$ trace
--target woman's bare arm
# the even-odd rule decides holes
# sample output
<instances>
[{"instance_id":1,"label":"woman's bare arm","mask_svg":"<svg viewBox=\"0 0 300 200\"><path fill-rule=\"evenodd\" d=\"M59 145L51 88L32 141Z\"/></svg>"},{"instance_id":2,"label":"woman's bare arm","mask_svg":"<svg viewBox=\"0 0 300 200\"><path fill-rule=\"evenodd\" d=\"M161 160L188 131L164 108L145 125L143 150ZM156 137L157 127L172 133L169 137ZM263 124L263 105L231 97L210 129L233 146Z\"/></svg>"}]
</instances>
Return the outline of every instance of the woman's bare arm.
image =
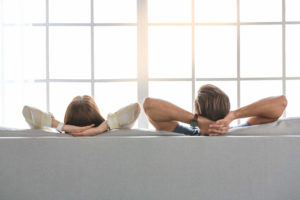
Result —
<instances>
[{"instance_id":1,"label":"woman's bare arm","mask_svg":"<svg viewBox=\"0 0 300 200\"><path fill-rule=\"evenodd\" d=\"M65 131L67 133L79 133L87 130L92 128L95 125L93 124L86 126L83 127L77 126L72 125L64 124L62 128L62 131ZM52 116L52 120L51 127L53 128L57 128L57 127L60 122L53 117Z\"/></svg>"},{"instance_id":2,"label":"woman's bare arm","mask_svg":"<svg viewBox=\"0 0 300 200\"><path fill-rule=\"evenodd\" d=\"M107 121L105 121L101 123L98 127L90 128L87 129L80 132L70 132L68 133L72 135L73 136L94 136L105 132L110 129L109 128Z\"/></svg>"}]
</instances>

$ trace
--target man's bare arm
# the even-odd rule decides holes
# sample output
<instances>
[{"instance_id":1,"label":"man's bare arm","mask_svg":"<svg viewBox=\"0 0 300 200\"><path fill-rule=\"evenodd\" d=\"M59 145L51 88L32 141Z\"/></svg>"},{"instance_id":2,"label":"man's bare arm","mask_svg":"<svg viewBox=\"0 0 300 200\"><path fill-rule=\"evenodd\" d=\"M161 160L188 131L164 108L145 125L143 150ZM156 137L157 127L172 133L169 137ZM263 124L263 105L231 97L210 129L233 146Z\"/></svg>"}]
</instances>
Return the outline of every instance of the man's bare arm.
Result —
<instances>
[{"instance_id":1,"label":"man's bare arm","mask_svg":"<svg viewBox=\"0 0 300 200\"><path fill-rule=\"evenodd\" d=\"M286 98L283 94L282 96L272 97L265 98L246 106L236 110L232 112L233 121L235 119L250 117L247 122L252 125L267 123L275 121L281 116L285 109L287 105L287 100Z\"/></svg>"},{"instance_id":2,"label":"man's bare arm","mask_svg":"<svg viewBox=\"0 0 300 200\"><path fill-rule=\"evenodd\" d=\"M230 112L224 119L220 120L218 120L216 124L210 125L211 128L216 128L219 126L228 126L232 121L236 119L250 117L247 122L251 125L254 125L268 123L275 121L281 116L285 109L287 105L287 101L286 97L284 95L280 96L272 97L265 98L253 103L236 110Z\"/></svg>"},{"instance_id":3,"label":"man's bare arm","mask_svg":"<svg viewBox=\"0 0 300 200\"><path fill-rule=\"evenodd\" d=\"M172 131L175 129L178 124L178 121L181 122L189 124L192 119L194 118L194 114L183 109L169 102L160 99L150 98L148 98L150 97L146 98L143 105L144 109L145 112L148 118L151 123L157 130ZM198 120L198 125L201 131L201 133L208 133L209 124L212 124L216 122L207 119L203 117L198 117L197 122ZM227 132L228 128L224 127L220 130Z\"/></svg>"}]
</instances>

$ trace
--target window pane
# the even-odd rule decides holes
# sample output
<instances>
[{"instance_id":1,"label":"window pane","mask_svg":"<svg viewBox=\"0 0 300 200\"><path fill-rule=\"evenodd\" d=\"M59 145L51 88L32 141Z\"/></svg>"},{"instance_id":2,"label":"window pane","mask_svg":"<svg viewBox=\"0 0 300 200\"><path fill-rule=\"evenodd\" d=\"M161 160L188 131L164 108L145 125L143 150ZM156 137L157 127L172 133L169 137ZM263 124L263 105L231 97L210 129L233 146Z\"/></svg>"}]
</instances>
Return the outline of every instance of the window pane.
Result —
<instances>
[{"instance_id":1,"label":"window pane","mask_svg":"<svg viewBox=\"0 0 300 200\"><path fill-rule=\"evenodd\" d=\"M158 0L152 0L148 1L148 20L150 23L169 22L177 22L175 23L184 22L191 22L191 20L192 12L191 14L192 8L191 1L181 0L162 0L164 1Z\"/></svg>"},{"instance_id":2,"label":"window pane","mask_svg":"<svg viewBox=\"0 0 300 200\"><path fill-rule=\"evenodd\" d=\"M243 22L260 22L264 21L267 22L272 21L281 21L282 19L282 0L240 0L240 21Z\"/></svg>"},{"instance_id":3,"label":"window pane","mask_svg":"<svg viewBox=\"0 0 300 200\"><path fill-rule=\"evenodd\" d=\"M3 22L6 23L19 23L21 19L22 21L20 14L21 16L20 7L18 0L2 0L2 4L3 8L0 10L4 13L3 14L1 13L3 16Z\"/></svg>"},{"instance_id":4,"label":"window pane","mask_svg":"<svg viewBox=\"0 0 300 200\"><path fill-rule=\"evenodd\" d=\"M295 80L289 81L289 79L286 83L286 91L288 103L288 105L286 109L286 116L289 117L299 117L300 113L300 106L299 108L300 97L298 92L300 89L300 82L299 80Z\"/></svg>"},{"instance_id":5,"label":"window pane","mask_svg":"<svg viewBox=\"0 0 300 200\"><path fill-rule=\"evenodd\" d=\"M19 79L17 80L30 79L40 79L45 78L45 71L46 67L45 63L45 29L42 27L37 27L23 26L21 27L11 26L3 28L3 58L2 56L4 78L7 80L12 80Z\"/></svg>"},{"instance_id":6,"label":"window pane","mask_svg":"<svg viewBox=\"0 0 300 200\"><path fill-rule=\"evenodd\" d=\"M64 120L65 110L66 112L67 107L72 100L75 96L87 95L91 95L91 84L89 83L50 83L50 112L54 115L57 120L62 121Z\"/></svg>"},{"instance_id":7,"label":"window pane","mask_svg":"<svg viewBox=\"0 0 300 200\"><path fill-rule=\"evenodd\" d=\"M52 23L80 23L89 22L91 21L90 10L90 1L88 0L49 0L49 21Z\"/></svg>"},{"instance_id":8,"label":"window pane","mask_svg":"<svg viewBox=\"0 0 300 200\"><path fill-rule=\"evenodd\" d=\"M95 77L104 79L119 78L136 78L137 74L137 38L136 27L95 27Z\"/></svg>"},{"instance_id":9,"label":"window pane","mask_svg":"<svg viewBox=\"0 0 300 200\"><path fill-rule=\"evenodd\" d=\"M8 83L10 84L5 84L4 89L4 94L3 99L5 107L2 111L5 117L4 120L4 126L16 128L29 128L22 114L22 110L24 105L28 105L39 108L46 111L46 83Z\"/></svg>"},{"instance_id":10,"label":"window pane","mask_svg":"<svg viewBox=\"0 0 300 200\"><path fill-rule=\"evenodd\" d=\"M28 0L24 1L16 0L2 0L3 12L3 19L4 23L14 23L12 24L19 23L44 23L46 14L45 13L45 1L43 0Z\"/></svg>"},{"instance_id":11,"label":"window pane","mask_svg":"<svg viewBox=\"0 0 300 200\"><path fill-rule=\"evenodd\" d=\"M202 27L196 27L195 38L195 55L196 77L202 77L206 78L211 77L236 77L236 54L237 56L236 49L236 26L204 26Z\"/></svg>"},{"instance_id":12,"label":"window pane","mask_svg":"<svg viewBox=\"0 0 300 200\"><path fill-rule=\"evenodd\" d=\"M3 66L3 71L4 77L3 75L4 80L21 80L23 79L22 72L22 59L21 61L22 55L21 47L22 39L22 30L20 27L12 26L10 27L4 27L3 30L3 58L0 62L2 62Z\"/></svg>"},{"instance_id":13,"label":"window pane","mask_svg":"<svg viewBox=\"0 0 300 200\"><path fill-rule=\"evenodd\" d=\"M46 111L46 83L42 83L30 82L28 83L24 83L23 86L23 104L26 105L30 105L41 109L42 110Z\"/></svg>"},{"instance_id":14,"label":"window pane","mask_svg":"<svg viewBox=\"0 0 300 200\"><path fill-rule=\"evenodd\" d=\"M125 106L129 104L137 102L137 83L135 82L116 82L112 83L95 83L95 100L98 106L102 116L106 119L108 114L108 113L112 113L116 111L120 108Z\"/></svg>"},{"instance_id":15,"label":"window pane","mask_svg":"<svg viewBox=\"0 0 300 200\"><path fill-rule=\"evenodd\" d=\"M22 6L24 10L23 13L23 19L25 23L44 23L46 22L45 17L46 15L45 10L46 12L46 7L45 5L46 1L42 0L28 0L24 1L19 1L22 2Z\"/></svg>"},{"instance_id":16,"label":"window pane","mask_svg":"<svg viewBox=\"0 0 300 200\"><path fill-rule=\"evenodd\" d=\"M149 84L149 97L157 98L165 100L170 102L188 111L192 112L192 93L191 82L185 81L176 81L178 82L172 81L150 81Z\"/></svg>"},{"instance_id":17,"label":"window pane","mask_svg":"<svg viewBox=\"0 0 300 200\"><path fill-rule=\"evenodd\" d=\"M4 91L3 90L4 84L2 84L1 77L0 78L0 97L1 95L0 102L0 109L1 107L0 112L0 126L3 126L2 116L4 116L4 106L5 108L3 101L4 93L3 93Z\"/></svg>"},{"instance_id":18,"label":"window pane","mask_svg":"<svg viewBox=\"0 0 300 200\"><path fill-rule=\"evenodd\" d=\"M191 27L182 27L178 26L174 27L167 27L149 27L149 77L155 78L164 77L162 78L171 77L181 77L179 78L187 77L191 77L192 56L191 53Z\"/></svg>"},{"instance_id":19,"label":"window pane","mask_svg":"<svg viewBox=\"0 0 300 200\"><path fill-rule=\"evenodd\" d=\"M94 0L94 22L99 23L135 23L137 18L137 1L135 0L125 0L127 1L121 0Z\"/></svg>"},{"instance_id":20,"label":"window pane","mask_svg":"<svg viewBox=\"0 0 300 200\"><path fill-rule=\"evenodd\" d=\"M22 51L23 57L24 75L24 79L45 79L46 77L46 49L45 32L45 28L43 27L29 27L24 30L23 45L23 53Z\"/></svg>"},{"instance_id":21,"label":"window pane","mask_svg":"<svg viewBox=\"0 0 300 200\"><path fill-rule=\"evenodd\" d=\"M49 52L50 78L62 79L71 78L71 79L82 78L90 78L91 58L90 49L91 51L90 42L90 28L86 27L50 27L49 32Z\"/></svg>"},{"instance_id":22,"label":"window pane","mask_svg":"<svg viewBox=\"0 0 300 200\"><path fill-rule=\"evenodd\" d=\"M195 0L195 21L198 22L236 22L236 0Z\"/></svg>"},{"instance_id":23,"label":"window pane","mask_svg":"<svg viewBox=\"0 0 300 200\"><path fill-rule=\"evenodd\" d=\"M267 25L269 26L242 26L241 29L241 77L276 77L281 76L282 72L282 47L281 26Z\"/></svg>"},{"instance_id":24,"label":"window pane","mask_svg":"<svg viewBox=\"0 0 300 200\"><path fill-rule=\"evenodd\" d=\"M286 14L286 20L289 21L300 21L300 11L299 13L300 7L300 1L298 0L285 0Z\"/></svg>"},{"instance_id":25,"label":"window pane","mask_svg":"<svg viewBox=\"0 0 300 200\"><path fill-rule=\"evenodd\" d=\"M246 105L254 102L260 99L265 98L271 96L277 96L282 94L282 81L241 81L241 106L245 106Z\"/></svg>"},{"instance_id":26,"label":"window pane","mask_svg":"<svg viewBox=\"0 0 300 200\"><path fill-rule=\"evenodd\" d=\"M300 59L299 55L300 49L300 36L299 38L300 32L300 25L286 25L286 72L287 76L291 76L295 77L296 76L300 76Z\"/></svg>"},{"instance_id":27,"label":"window pane","mask_svg":"<svg viewBox=\"0 0 300 200\"><path fill-rule=\"evenodd\" d=\"M235 81L207 81L203 82L201 81L197 81L195 86L196 91L195 92L196 95L195 96L197 99L197 93L200 87L206 84L210 84L214 85L219 88L224 92L226 93L230 100L230 110L234 110L237 109L237 82ZM231 123L231 126L233 126L237 125L237 120L236 120Z\"/></svg>"},{"instance_id":28,"label":"window pane","mask_svg":"<svg viewBox=\"0 0 300 200\"><path fill-rule=\"evenodd\" d=\"M22 118L22 103L23 105L22 98L22 94L21 96L22 90L22 86L23 85L19 84L9 83L11 84L5 84L3 89L4 89L3 103L5 106L3 107L4 117L4 124L2 125L9 127L19 127L21 122L22 126L26 126L26 122Z\"/></svg>"}]
</instances>

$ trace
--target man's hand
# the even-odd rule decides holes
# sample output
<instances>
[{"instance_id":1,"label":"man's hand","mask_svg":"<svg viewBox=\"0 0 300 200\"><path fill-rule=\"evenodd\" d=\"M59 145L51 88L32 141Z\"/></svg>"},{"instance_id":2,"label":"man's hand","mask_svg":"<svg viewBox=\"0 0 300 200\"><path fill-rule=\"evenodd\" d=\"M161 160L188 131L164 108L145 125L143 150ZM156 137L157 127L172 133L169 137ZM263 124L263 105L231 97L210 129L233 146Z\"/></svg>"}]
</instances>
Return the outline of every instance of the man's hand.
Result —
<instances>
[{"instance_id":1,"label":"man's hand","mask_svg":"<svg viewBox=\"0 0 300 200\"><path fill-rule=\"evenodd\" d=\"M81 127L72 125L68 125L67 124L63 125L62 130L66 132L67 133L79 133L87 130L92 128L93 126L94 128L94 124L92 124L88 126Z\"/></svg>"},{"instance_id":2,"label":"man's hand","mask_svg":"<svg viewBox=\"0 0 300 200\"><path fill-rule=\"evenodd\" d=\"M219 123L221 124L213 123L215 124L210 124L209 126L208 133L209 131L209 136L216 136L221 135L227 133L229 129L229 125L226 125L226 123Z\"/></svg>"},{"instance_id":3,"label":"man's hand","mask_svg":"<svg viewBox=\"0 0 300 200\"><path fill-rule=\"evenodd\" d=\"M234 112L235 111L232 111L228 113L225 118L217 121L216 124L220 125L229 126L232 121L236 119Z\"/></svg>"},{"instance_id":4,"label":"man's hand","mask_svg":"<svg viewBox=\"0 0 300 200\"><path fill-rule=\"evenodd\" d=\"M200 129L200 134L209 134L209 127L210 125L215 123L215 122L204 117L200 116L199 115L197 119L198 125L198 126Z\"/></svg>"},{"instance_id":5,"label":"man's hand","mask_svg":"<svg viewBox=\"0 0 300 200\"><path fill-rule=\"evenodd\" d=\"M209 131L210 135L215 136L217 135L224 134L227 132L228 132L230 123L235 119L235 117L234 112L229 112L229 114L223 119L216 121L216 123L212 124L209 125Z\"/></svg>"},{"instance_id":6,"label":"man's hand","mask_svg":"<svg viewBox=\"0 0 300 200\"><path fill-rule=\"evenodd\" d=\"M222 123L221 124L217 124L217 123L204 117L199 116L197 120L198 121L198 125L200 129L200 134L208 134L210 136L215 136L226 133L229 129L229 126L226 125Z\"/></svg>"}]
</instances>

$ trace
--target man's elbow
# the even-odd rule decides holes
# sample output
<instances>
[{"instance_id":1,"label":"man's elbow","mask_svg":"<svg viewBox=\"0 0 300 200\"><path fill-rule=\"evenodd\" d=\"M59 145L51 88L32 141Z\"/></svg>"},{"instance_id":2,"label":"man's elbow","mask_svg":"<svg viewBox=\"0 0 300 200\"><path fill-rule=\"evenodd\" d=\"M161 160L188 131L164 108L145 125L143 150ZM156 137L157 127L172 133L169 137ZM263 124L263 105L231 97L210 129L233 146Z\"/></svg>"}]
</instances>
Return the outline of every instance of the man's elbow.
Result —
<instances>
[{"instance_id":1,"label":"man's elbow","mask_svg":"<svg viewBox=\"0 0 300 200\"><path fill-rule=\"evenodd\" d=\"M281 95L280 97L281 103L282 108L283 106L283 111L287 106L288 102L286 96L285 95Z\"/></svg>"},{"instance_id":2,"label":"man's elbow","mask_svg":"<svg viewBox=\"0 0 300 200\"><path fill-rule=\"evenodd\" d=\"M152 103L153 99L149 97L148 97L144 99L143 106L145 113L149 113L148 112L151 108L152 107Z\"/></svg>"},{"instance_id":3,"label":"man's elbow","mask_svg":"<svg viewBox=\"0 0 300 200\"><path fill-rule=\"evenodd\" d=\"M278 111L275 117L275 120L279 119L281 115L282 115L286 108L288 103L287 99L285 95L282 95L278 97Z\"/></svg>"},{"instance_id":4,"label":"man's elbow","mask_svg":"<svg viewBox=\"0 0 300 200\"><path fill-rule=\"evenodd\" d=\"M285 95L282 95L278 97L279 99L279 107L281 111L281 114L280 115L283 113L286 108L288 103L287 99Z\"/></svg>"}]
</instances>

